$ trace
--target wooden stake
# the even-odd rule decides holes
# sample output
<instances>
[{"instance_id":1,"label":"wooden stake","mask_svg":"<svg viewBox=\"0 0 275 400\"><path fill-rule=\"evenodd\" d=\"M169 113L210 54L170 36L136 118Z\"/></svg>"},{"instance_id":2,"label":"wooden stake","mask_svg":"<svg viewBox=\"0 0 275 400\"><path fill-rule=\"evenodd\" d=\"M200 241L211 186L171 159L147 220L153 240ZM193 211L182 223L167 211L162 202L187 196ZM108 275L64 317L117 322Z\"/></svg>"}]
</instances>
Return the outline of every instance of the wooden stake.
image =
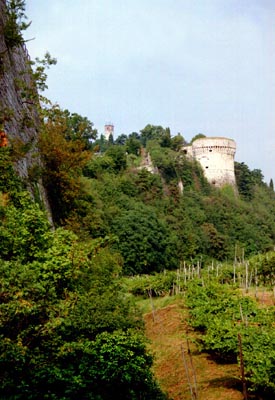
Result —
<instances>
[{"instance_id":1,"label":"wooden stake","mask_svg":"<svg viewBox=\"0 0 275 400\"><path fill-rule=\"evenodd\" d=\"M236 271L237 255L237 245L235 245L235 253L234 257L233 272L233 282L235 285L236 281Z\"/></svg>"},{"instance_id":2,"label":"wooden stake","mask_svg":"<svg viewBox=\"0 0 275 400\"><path fill-rule=\"evenodd\" d=\"M191 397L192 400L196 400L195 394L194 394L191 382L190 377L189 371L186 359L184 349L182 343L181 346L181 350L184 366L186 373L186 375L190 391Z\"/></svg>"},{"instance_id":3,"label":"wooden stake","mask_svg":"<svg viewBox=\"0 0 275 400\"><path fill-rule=\"evenodd\" d=\"M258 296L258 282L257 267L255 270L255 297L257 300Z\"/></svg>"},{"instance_id":4,"label":"wooden stake","mask_svg":"<svg viewBox=\"0 0 275 400\"><path fill-rule=\"evenodd\" d=\"M248 292L248 273L249 275L248 266L248 262L246 262L245 265L246 269L245 282L245 290L247 294Z\"/></svg>"},{"instance_id":5,"label":"wooden stake","mask_svg":"<svg viewBox=\"0 0 275 400\"><path fill-rule=\"evenodd\" d=\"M184 260L184 282L186 285L186 279L187 273L186 264Z\"/></svg>"},{"instance_id":6,"label":"wooden stake","mask_svg":"<svg viewBox=\"0 0 275 400\"><path fill-rule=\"evenodd\" d=\"M241 335L242 334L238 333L239 352L240 362L240 367L242 382L243 388L243 392L244 400L248 400L247 390L246 385L245 375L244 366L243 358L242 343Z\"/></svg>"},{"instance_id":7,"label":"wooden stake","mask_svg":"<svg viewBox=\"0 0 275 400\"><path fill-rule=\"evenodd\" d=\"M240 314L242 322L244 322L244 318L242 310L242 307L240 303Z\"/></svg>"},{"instance_id":8,"label":"wooden stake","mask_svg":"<svg viewBox=\"0 0 275 400\"><path fill-rule=\"evenodd\" d=\"M189 358L192 371L193 375L194 383L195 392L194 390L195 399L198 400L198 390L197 381L196 372L194 367L192 355L191 350L189 344L188 337L186 340L187 342L187 346Z\"/></svg>"},{"instance_id":9,"label":"wooden stake","mask_svg":"<svg viewBox=\"0 0 275 400\"><path fill-rule=\"evenodd\" d=\"M151 303L152 311L153 320L155 323L155 312L152 296L152 291L150 287L149 291L150 303Z\"/></svg>"}]
</instances>

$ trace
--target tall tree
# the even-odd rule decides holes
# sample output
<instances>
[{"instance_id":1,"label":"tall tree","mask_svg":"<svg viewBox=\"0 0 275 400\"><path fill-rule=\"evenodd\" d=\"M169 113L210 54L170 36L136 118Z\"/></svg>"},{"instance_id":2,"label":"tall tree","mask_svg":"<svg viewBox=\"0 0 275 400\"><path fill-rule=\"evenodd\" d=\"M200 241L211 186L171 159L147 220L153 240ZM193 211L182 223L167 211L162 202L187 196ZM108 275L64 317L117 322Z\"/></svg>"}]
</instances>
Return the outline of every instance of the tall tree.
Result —
<instances>
[{"instance_id":1,"label":"tall tree","mask_svg":"<svg viewBox=\"0 0 275 400\"><path fill-rule=\"evenodd\" d=\"M77 137L73 140L68 140L68 127L71 122L70 117L68 122L66 114L58 112L49 117L43 126L39 141L39 147L44 166L43 173L43 181L47 189L55 221L59 223L65 220L74 208L76 199L80 194L80 177L82 174L82 170L91 156L91 152L87 151L85 141ZM74 132L71 129L69 132Z\"/></svg>"},{"instance_id":2,"label":"tall tree","mask_svg":"<svg viewBox=\"0 0 275 400\"><path fill-rule=\"evenodd\" d=\"M143 146L145 147L148 140L157 139L163 139L167 132L162 126L158 126L149 124L139 132L141 132L140 138Z\"/></svg>"},{"instance_id":3,"label":"tall tree","mask_svg":"<svg viewBox=\"0 0 275 400\"><path fill-rule=\"evenodd\" d=\"M129 275L143 273L149 273L155 271L161 271L165 269L170 269L176 266L177 258L173 251L173 246L169 232L165 222L157 218L156 214L148 208L144 207L139 207L139 209L135 209L123 212L121 215L114 219L112 230L118 236L119 240L115 247L120 251L124 259L124 273Z\"/></svg>"}]
</instances>

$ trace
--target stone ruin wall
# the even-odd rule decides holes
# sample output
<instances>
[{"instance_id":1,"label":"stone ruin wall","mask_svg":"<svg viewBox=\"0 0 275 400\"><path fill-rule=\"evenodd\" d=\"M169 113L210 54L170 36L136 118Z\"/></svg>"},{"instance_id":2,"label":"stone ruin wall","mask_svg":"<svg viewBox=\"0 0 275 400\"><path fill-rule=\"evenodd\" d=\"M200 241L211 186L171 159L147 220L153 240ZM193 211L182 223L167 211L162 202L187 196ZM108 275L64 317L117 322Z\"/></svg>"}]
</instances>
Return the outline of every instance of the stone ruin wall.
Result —
<instances>
[{"instance_id":1,"label":"stone ruin wall","mask_svg":"<svg viewBox=\"0 0 275 400\"><path fill-rule=\"evenodd\" d=\"M22 142L25 146L34 142L34 147L38 132L39 124L39 119L36 105L23 97L20 86L29 87L33 86L30 72L29 57L26 49L24 45L10 49L6 46L3 30L6 18L5 11L5 0L0 0L0 122L10 141L16 140ZM16 164L16 168L21 177L27 178L28 174L28 169L32 164L32 151L29 151L23 159L19 160Z\"/></svg>"},{"instance_id":2,"label":"stone ruin wall","mask_svg":"<svg viewBox=\"0 0 275 400\"><path fill-rule=\"evenodd\" d=\"M7 136L9 144L13 142L21 144L20 146L25 150L23 157L19 157L15 164L15 168L18 173L26 182L32 193L32 186L29 177L30 170L36 165L40 164L36 146L40 122L38 111L39 104L35 98L35 94L37 95L36 87L32 77L29 55L24 44L9 49L6 44L4 34L4 28L7 17L6 12L5 0L0 0L0 130L4 130ZM37 183L41 199L48 212L51 221L50 209L44 187L40 182Z\"/></svg>"},{"instance_id":3,"label":"stone ruin wall","mask_svg":"<svg viewBox=\"0 0 275 400\"><path fill-rule=\"evenodd\" d=\"M236 182L234 168L234 158L236 151L236 144L234 140L222 137L207 137L205 138L201 138L194 141L187 151L187 154L191 154L202 166L205 176L209 182L211 184L217 187L221 187L227 184L236 187Z\"/></svg>"}]
</instances>

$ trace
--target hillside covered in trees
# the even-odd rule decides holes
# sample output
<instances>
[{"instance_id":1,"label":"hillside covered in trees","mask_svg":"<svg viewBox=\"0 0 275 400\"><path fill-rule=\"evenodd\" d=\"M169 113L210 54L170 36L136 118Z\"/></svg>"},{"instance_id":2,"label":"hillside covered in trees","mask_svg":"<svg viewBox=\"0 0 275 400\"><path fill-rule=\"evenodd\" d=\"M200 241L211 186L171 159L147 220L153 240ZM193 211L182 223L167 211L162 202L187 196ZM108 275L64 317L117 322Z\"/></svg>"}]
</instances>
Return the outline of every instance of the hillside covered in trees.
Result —
<instances>
[{"instance_id":1,"label":"hillside covered in trees","mask_svg":"<svg viewBox=\"0 0 275 400\"><path fill-rule=\"evenodd\" d=\"M92 123L85 117L52 104L40 95L37 108L40 116L39 135L33 156L42 160L28 171L29 180L20 178L14 170L14 163L25 158L26 146L14 141L0 148L0 258L1 272L0 313L1 391L3 399L134 399L165 399L166 395L162 392L151 371L153 356L148 353L141 314L123 284L122 277L156 273L169 270L174 271L185 262L191 264L199 262L202 269L210 262L238 260L273 250L275 241L275 196L272 185L265 184L260 170L251 170L243 163L236 163L237 193L231 186L220 189L210 187L199 164L181 152L185 139L180 135L171 137L169 128L149 124L139 131L108 138L99 137ZM24 1L9 1L7 11L8 31L3 32L9 51L22 44L21 30L27 27L17 22L24 16ZM47 56L39 67L32 66L37 91L45 88L45 69L51 59ZM49 222L43 202L36 189L38 181L44 183L52 213L53 225ZM1 119L1 131L5 131L7 117ZM153 172L148 171L148 158L152 161ZM35 94L33 90L26 96Z\"/></svg>"},{"instance_id":2,"label":"hillside covered in trees","mask_svg":"<svg viewBox=\"0 0 275 400\"><path fill-rule=\"evenodd\" d=\"M36 399L41 398L62 399L79 398L104 399L115 398L134 399L151 399L164 398L151 372L152 358L147 351L141 316L122 284L122 277L175 270L185 262L190 265L199 262L202 268L213 261L234 261L273 249L275 231L274 210L274 191L263 182L260 171L252 171L244 164L235 164L239 195L230 187L218 189L209 186L199 165L177 151L181 137L171 138L167 129L148 126L138 134L132 134L106 142L103 138L87 141L83 126L91 126L85 118L55 108L47 111L48 115L42 126L39 144L43 165L32 179L42 178L48 193L56 229L51 227L39 199L33 200L23 183L13 171L13 147L0 148L1 172L1 240L0 244L1 264L1 354L2 365L1 386L6 399ZM156 170L154 174L141 166L149 151ZM179 178L183 183L183 192L178 187Z\"/></svg>"}]
</instances>

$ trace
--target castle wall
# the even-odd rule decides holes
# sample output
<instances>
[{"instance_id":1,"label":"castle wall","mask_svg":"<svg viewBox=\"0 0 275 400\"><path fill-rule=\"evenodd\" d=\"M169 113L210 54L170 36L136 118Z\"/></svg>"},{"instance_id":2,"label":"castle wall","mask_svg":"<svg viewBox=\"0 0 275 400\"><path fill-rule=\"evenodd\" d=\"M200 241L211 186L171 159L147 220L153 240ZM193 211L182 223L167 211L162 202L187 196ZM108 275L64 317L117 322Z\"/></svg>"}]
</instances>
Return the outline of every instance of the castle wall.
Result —
<instances>
[{"instance_id":1,"label":"castle wall","mask_svg":"<svg viewBox=\"0 0 275 400\"><path fill-rule=\"evenodd\" d=\"M201 138L194 141L192 145L192 150L193 156L201 165L204 171L204 173L208 181L213 185L220 187L229 184L235 186L236 184L234 168L234 158L236 151L236 144L234 140L222 137L208 137L206 138Z\"/></svg>"}]
</instances>

